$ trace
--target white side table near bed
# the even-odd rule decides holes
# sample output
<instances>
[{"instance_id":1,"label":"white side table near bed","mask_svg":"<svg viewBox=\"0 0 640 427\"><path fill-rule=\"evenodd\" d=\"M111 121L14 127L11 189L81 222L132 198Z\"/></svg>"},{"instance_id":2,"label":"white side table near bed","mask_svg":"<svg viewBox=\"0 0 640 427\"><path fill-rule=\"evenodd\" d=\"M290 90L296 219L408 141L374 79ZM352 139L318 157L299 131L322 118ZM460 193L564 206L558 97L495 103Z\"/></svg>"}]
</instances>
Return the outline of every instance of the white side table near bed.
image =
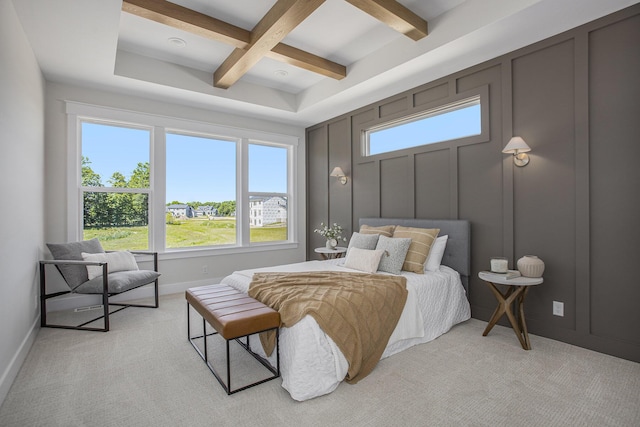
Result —
<instances>
[{"instance_id":1,"label":"white side table near bed","mask_svg":"<svg viewBox=\"0 0 640 427\"><path fill-rule=\"evenodd\" d=\"M482 271L478 274L480 279L486 282L492 292L498 301L498 305L495 310L482 336L486 336L502 316L506 314L512 327L518 338L524 350L530 350L531 346L526 325L523 306L525 297L530 287L543 283L543 278L518 277L507 279L505 275ZM500 291L496 285L508 286L504 293ZM512 304L516 302L516 313L512 313Z\"/></svg>"},{"instance_id":2,"label":"white side table near bed","mask_svg":"<svg viewBox=\"0 0 640 427\"><path fill-rule=\"evenodd\" d=\"M339 258L343 257L347 250L347 247L336 247L335 249L331 249L326 247L317 247L314 251L322 256L324 260Z\"/></svg>"}]
</instances>

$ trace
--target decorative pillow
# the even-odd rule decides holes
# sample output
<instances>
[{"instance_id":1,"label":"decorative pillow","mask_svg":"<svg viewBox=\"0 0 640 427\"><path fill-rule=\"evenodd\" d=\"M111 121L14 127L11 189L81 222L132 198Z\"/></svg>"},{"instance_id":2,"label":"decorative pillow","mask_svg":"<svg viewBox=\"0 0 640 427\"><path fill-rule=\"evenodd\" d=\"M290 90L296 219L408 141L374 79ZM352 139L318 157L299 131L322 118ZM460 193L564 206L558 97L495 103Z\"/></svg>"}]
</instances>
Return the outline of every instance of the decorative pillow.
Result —
<instances>
[{"instance_id":1,"label":"decorative pillow","mask_svg":"<svg viewBox=\"0 0 640 427\"><path fill-rule=\"evenodd\" d=\"M361 225L359 232L362 234L374 234L383 235L387 237L392 237L395 227L395 225L382 226L376 227L365 225Z\"/></svg>"},{"instance_id":2,"label":"decorative pillow","mask_svg":"<svg viewBox=\"0 0 640 427\"><path fill-rule=\"evenodd\" d=\"M381 258L378 270L388 272L394 274L400 274L403 264L405 258L411 242L411 238L390 238L380 234L376 248L376 250L382 250L386 253Z\"/></svg>"},{"instance_id":3,"label":"decorative pillow","mask_svg":"<svg viewBox=\"0 0 640 427\"><path fill-rule=\"evenodd\" d=\"M351 248L366 249L371 250L375 249L378 240L379 234L363 234L356 232L354 232L349 242L347 250L347 256Z\"/></svg>"},{"instance_id":4,"label":"decorative pillow","mask_svg":"<svg viewBox=\"0 0 640 427\"><path fill-rule=\"evenodd\" d=\"M361 249L354 246L348 253L345 260L344 267L362 271L369 273L374 273L378 270L378 266L385 250L375 250Z\"/></svg>"},{"instance_id":5,"label":"decorative pillow","mask_svg":"<svg viewBox=\"0 0 640 427\"><path fill-rule=\"evenodd\" d=\"M111 273L121 271L139 270L138 266L134 256L131 253L124 251L119 252L99 253L92 254L88 253L81 253L83 260L95 262L108 262L108 272ZM102 275L103 270L101 266L86 265L89 280L91 280Z\"/></svg>"},{"instance_id":6,"label":"decorative pillow","mask_svg":"<svg viewBox=\"0 0 640 427\"><path fill-rule=\"evenodd\" d=\"M431 229L408 227L400 226L396 226L393 235L394 238L410 238L412 241L402 267L402 270L414 272L420 274L424 274L424 265L432 245L436 239L440 229Z\"/></svg>"},{"instance_id":7,"label":"decorative pillow","mask_svg":"<svg viewBox=\"0 0 640 427\"><path fill-rule=\"evenodd\" d=\"M441 261L445 251L448 238L448 235L447 235L437 237L437 238L432 246L426 261L424 271L438 271L441 264Z\"/></svg>"},{"instance_id":8,"label":"decorative pillow","mask_svg":"<svg viewBox=\"0 0 640 427\"><path fill-rule=\"evenodd\" d=\"M53 243L46 244L55 260L74 260L83 261L82 252L89 253L105 253L98 239L94 239L83 241L57 244ZM79 285L89 280L87 270L84 265L58 265L58 269L69 286L73 289Z\"/></svg>"}]
</instances>

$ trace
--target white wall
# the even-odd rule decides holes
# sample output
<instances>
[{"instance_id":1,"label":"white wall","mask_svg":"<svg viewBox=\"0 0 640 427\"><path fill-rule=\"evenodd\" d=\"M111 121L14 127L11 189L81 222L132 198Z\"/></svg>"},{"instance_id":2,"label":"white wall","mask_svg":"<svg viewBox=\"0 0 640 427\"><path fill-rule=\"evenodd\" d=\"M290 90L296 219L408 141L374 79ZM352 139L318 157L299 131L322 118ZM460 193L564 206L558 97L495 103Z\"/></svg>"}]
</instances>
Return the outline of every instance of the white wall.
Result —
<instances>
[{"instance_id":1,"label":"white wall","mask_svg":"<svg viewBox=\"0 0 640 427\"><path fill-rule=\"evenodd\" d=\"M305 159L304 128L232 115L150 100L112 92L108 92L63 84L46 82L46 198L47 214L45 218L45 237L47 242L64 242L67 238L67 142L65 101L73 101L151 114L194 120L202 122L295 136L299 138L297 157L298 178L297 189L297 231L299 246L293 249L276 250L176 259L161 259L159 268L162 275L160 279L160 293L164 294L182 291L187 287L206 281L211 284L235 270L257 267L305 261L305 204ZM202 268L206 264L209 274L203 275Z\"/></svg>"},{"instance_id":2,"label":"white wall","mask_svg":"<svg viewBox=\"0 0 640 427\"><path fill-rule=\"evenodd\" d=\"M39 329L37 260L41 258L43 249L44 193L44 80L31 48L19 22L11 0L0 0L0 198L6 207L0 223L0 405L4 399Z\"/></svg>"}]
</instances>

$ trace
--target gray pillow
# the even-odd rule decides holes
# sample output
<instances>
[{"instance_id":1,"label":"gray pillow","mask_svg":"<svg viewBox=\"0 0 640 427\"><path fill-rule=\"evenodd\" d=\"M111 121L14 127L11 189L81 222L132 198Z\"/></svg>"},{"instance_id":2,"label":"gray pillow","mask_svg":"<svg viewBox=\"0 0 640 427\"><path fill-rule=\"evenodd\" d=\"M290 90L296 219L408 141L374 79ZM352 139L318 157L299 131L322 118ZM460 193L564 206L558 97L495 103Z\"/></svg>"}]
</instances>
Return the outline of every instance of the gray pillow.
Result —
<instances>
[{"instance_id":1,"label":"gray pillow","mask_svg":"<svg viewBox=\"0 0 640 427\"><path fill-rule=\"evenodd\" d=\"M400 274L407 253L412 240L411 238L391 238L381 235L380 236L376 246L376 250L381 249L385 251L378 267L378 270L388 272L394 274Z\"/></svg>"},{"instance_id":2,"label":"gray pillow","mask_svg":"<svg viewBox=\"0 0 640 427\"><path fill-rule=\"evenodd\" d=\"M105 252L97 238L85 241L57 244L51 242L46 244L55 260L83 260L81 253L103 253ZM88 280L88 275L86 265L57 265L58 269L63 276L68 285L73 289Z\"/></svg>"},{"instance_id":3,"label":"gray pillow","mask_svg":"<svg viewBox=\"0 0 640 427\"><path fill-rule=\"evenodd\" d=\"M132 271L121 271L108 274L109 283L108 284L108 290L110 294L115 294L123 292L151 283L161 275L159 273L151 270L134 270ZM102 276L98 276L93 279L82 284L76 288L76 292L87 294L102 294L103 290L103 285Z\"/></svg>"},{"instance_id":4,"label":"gray pillow","mask_svg":"<svg viewBox=\"0 0 640 427\"><path fill-rule=\"evenodd\" d=\"M347 250L347 256L350 248L354 247L360 249L372 250L376 249L376 246L379 236L378 234L363 234L356 232L354 232L349 242Z\"/></svg>"}]
</instances>

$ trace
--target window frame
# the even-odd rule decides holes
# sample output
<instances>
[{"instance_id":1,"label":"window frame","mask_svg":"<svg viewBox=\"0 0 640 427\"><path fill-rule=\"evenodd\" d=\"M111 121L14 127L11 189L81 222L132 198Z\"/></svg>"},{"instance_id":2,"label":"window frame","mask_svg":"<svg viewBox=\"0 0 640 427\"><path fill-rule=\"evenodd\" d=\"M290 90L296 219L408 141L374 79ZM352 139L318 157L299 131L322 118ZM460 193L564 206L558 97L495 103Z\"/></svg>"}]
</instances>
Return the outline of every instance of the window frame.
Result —
<instances>
[{"instance_id":1,"label":"window frame","mask_svg":"<svg viewBox=\"0 0 640 427\"><path fill-rule=\"evenodd\" d=\"M251 129L226 126L209 123L98 106L71 101L65 101L67 119L67 195L67 241L78 241L83 237L82 195L85 190L81 185L81 125L83 121L147 130L151 130L150 153L150 185L148 189L127 189L149 194L149 249L159 252L164 259L180 258L218 254L251 252L278 249L293 249L298 247L297 224L297 172L296 162L299 140L297 136L273 133ZM236 141L236 243L232 245L176 248L166 248L165 212L166 208L166 136L168 132ZM279 241L250 243L248 176L248 143L287 148L287 193L278 193L287 197L288 209L287 241ZM87 187L91 189L106 189L111 187ZM119 192L126 189L114 188Z\"/></svg>"},{"instance_id":2,"label":"window frame","mask_svg":"<svg viewBox=\"0 0 640 427\"><path fill-rule=\"evenodd\" d=\"M249 191L249 145L262 145L280 148L287 148L283 144L279 144L255 139L247 139L243 141L243 149L246 154L246 166L244 169L247 173L244 175L246 186L242 188L247 190L244 192L246 199L245 204L247 211L247 221L244 223L251 225L251 212L250 201L251 197L284 197L287 201L287 230L288 240L290 240L292 231L291 196L290 191L286 193L270 192L253 192ZM287 177L288 182L286 187L291 188L291 170L295 164L291 155L291 151L287 151L287 166L288 170ZM253 246L261 246L273 244L282 241L264 242L260 242L250 243L250 231L243 236L246 240L246 244ZM263 215L262 212L258 214Z\"/></svg>"},{"instance_id":3,"label":"window frame","mask_svg":"<svg viewBox=\"0 0 640 427\"><path fill-rule=\"evenodd\" d=\"M154 127L130 123L111 121L97 118L78 116L77 121L78 136L77 134L79 157L80 181L78 184L78 210L79 208L78 221L79 231L76 240L80 240L84 233L84 220L83 207L84 193L88 192L101 193L109 193L122 194L126 193L137 194L148 194L147 230L148 236L148 247L151 247L152 234L150 231L153 218L153 194L152 190L153 184L153 164L152 160L153 154ZM108 186L99 187L87 186L82 186L82 167L81 163L82 153L82 123L88 123L134 129L140 130L144 130L149 132L149 180L149 188L124 188ZM148 250L148 248L133 248L136 250Z\"/></svg>"},{"instance_id":4,"label":"window frame","mask_svg":"<svg viewBox=\"0 0 640 427\"><path fill-rule=\"evenodd\" d=\"M489 112L490 108L489 95L489 89L487 85L426 103L384 118L380 117L369 122L364 126L360 128L360 148L355 159L356 163L368 162L375 159L379 160L399 157L405 155L441 150L445 147L470 145L490 141L490 123ZM368 138L367 133L371 131L391 127L395 123L405 123L417 120L421 117L428 117L441 111L453 108L458 104L476 97L479 101L481 118L481 130L480 134L434 142L371 155L367 154L368 150Z\"/></svg>"}]
</instances>

